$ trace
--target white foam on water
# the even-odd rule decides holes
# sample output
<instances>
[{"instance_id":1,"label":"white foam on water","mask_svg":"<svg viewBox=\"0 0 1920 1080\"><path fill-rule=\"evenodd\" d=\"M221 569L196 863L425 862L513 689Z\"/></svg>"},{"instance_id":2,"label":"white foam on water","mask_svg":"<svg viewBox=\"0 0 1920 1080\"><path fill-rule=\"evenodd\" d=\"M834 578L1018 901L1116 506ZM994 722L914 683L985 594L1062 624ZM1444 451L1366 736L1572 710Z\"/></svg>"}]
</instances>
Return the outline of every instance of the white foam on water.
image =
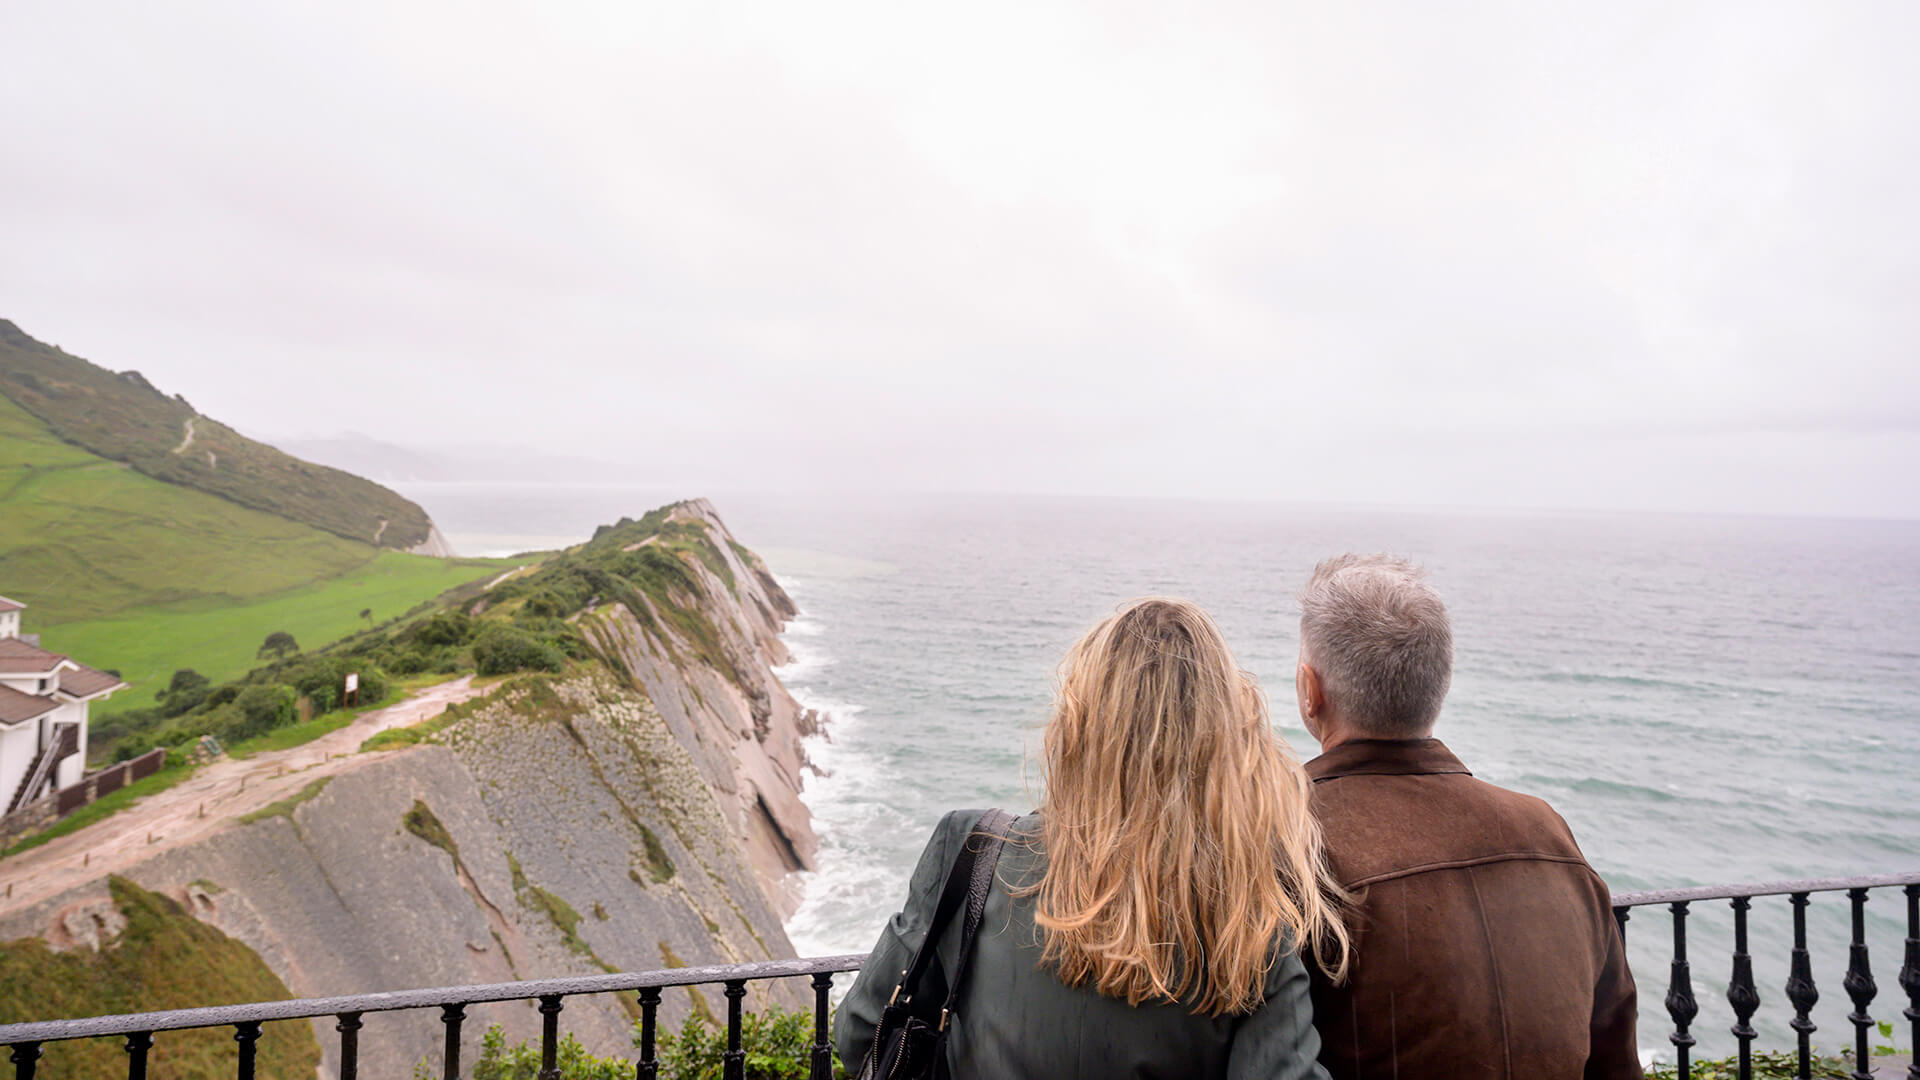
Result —
<instances>
[{"instance_id":1,"label":"white foam on water","mask_svg":"<svg viewBox=\"0 0 1920 1080\"><path fill-rule=\"evenodd\" d=\"M775 671L798 703L827 717L821 733L805 740L806 753L820 774L809 776L802 794L820 842L816 870L799 875L803 899L786 926L788 936L800 956L866 952L872 945L890 896L903 887L899 868L880 855L885 848L874 841L916 829L917 825L881 796L892 781L883 765L862 749L859 730L867 721L863 705L830 697L815 682L832 667L833 660L821 641L824 624L803 616L789 623L783 636L793 660Z\"/></svg>"}]
</instances>

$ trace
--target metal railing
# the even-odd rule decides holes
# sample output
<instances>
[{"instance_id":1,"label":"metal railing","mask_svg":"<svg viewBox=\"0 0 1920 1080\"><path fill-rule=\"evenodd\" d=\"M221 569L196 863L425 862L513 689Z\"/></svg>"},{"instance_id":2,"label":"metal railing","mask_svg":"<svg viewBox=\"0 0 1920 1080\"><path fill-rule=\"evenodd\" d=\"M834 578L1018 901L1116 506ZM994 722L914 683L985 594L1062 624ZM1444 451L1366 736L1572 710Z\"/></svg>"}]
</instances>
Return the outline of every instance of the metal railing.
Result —
<instances>
[{"instance_id":1,"label":"metal railing","mask_svg":"<svg viewBox=\"0 0 1920 1080\"><path fill-rule=\"evenodd\" d=\"M264 1022L334 1017L339 1038L339 1080L357 1080L359 1031L366 1013L439 1008L445 1031L443 1078L455 1080L461 1075L461 1031L467 1005L506 1001L537 1001L542 1020L540 1080L558 1080L559 1019L566 998L581 995L637 991L641 1015L636 1080L653 1080L657 1075L656 1014L664 988L722 983L727 1001L727 1047L723 1059L726 1080L738 1080L744 1075L745 1051L741 1041L742 1004L749 981L810 976L814 995L815 1038L810 1051L810 1080L832 1080L828 998L835 973L858 970L867 956L853 955L524 981L164 1011L90 1018L0 1025L0 1046L8 1046L16 1080L32 1078L44 1043L73 1039L124 1036L129 1080L144 1080L157 1032L232 1026L238 1046L236 1076L243 1080L254 1077L257 1044Z\"/></svg>"},{"instance_id":2,"label":"metal railing","mask_svg":"<svg viewBox=\"0 0 1920 1080\"><path fill-rule=\"evenodd\" d=\"M1755 898L1786 896L1793 909L1793 941L1790 972L1784 991L1796 1014L1790 1025L1797 1035L1797 1078L1810 1079L1812 1058L1810 1036L1817 1028L1809 1016L1818 999L1807 942L1806 910L1814 893L1846 891L1852 909L1848 971L1841 984L1854 1006L1847 1019L1855 1026L1854 1080L1872 1080L1870 1033L1876 1026L1867 1009L1878 992L1870 968L1865 929L1865 907L1870 889L1904 887L1907 919L1904 960L1897 983L1906 993L1909 1005L1903 1010L1915 1047L1920 1049L1920 873L1758 883L1614 894L1612 908L1624 938L1632 908L1666 904L1672 915L1673 947L1665 1007L1675 1026L1669 1040L1676 1049L1676 1074L1683 1080L1691 1078L1690 1050L1696 1041L1688 1029L1700 1010L1693 991L1687 949L1686 921L1693 902L1729 900L1734 916L1734 936L1727 999L1737 1017L1731 1031L1738 1044L1739 1076L1744 1080L1752 1078L1751 1045L1757 1033L1750 1024L1762 1001L1754 981L1747 933L1748 913ZM1907 1068L1908 1080L1920 1080L1920 1053Z\"/></svg>"},{"instance_id":3,"label":"metal railing","mask_svg":"<svg viewBox=\"0 0 1920 1080\"><path fill-rule=\"evenodd\" d=\"M366 1013L439 1008L445 1035L442 1077L455 1080L461 1075L461 1031L467 1005L508 1001L537 1001L541 1019L541 1080L558 1080L559 1020L569 996L636 991L640 1014L636 1080L657 1078L656 1014L664 988L722 984L727 1007L723 1077L734 1080L744 1077L746 1050L742 1043L742 1005L748 982L809 976L813 992L814 1039L809 1052L810 1080L831 1080L830 997L834 974L858 970L867 957L855 955L476 985L0 1025L0 1046L8 1047L17 1080L31 1080L45 1043L84 1038L124 1037L129 1080L143 1080L159 1032L232 1026L238 1046L236 1075L242 1080L254 1077L256 1046L265 1022L333 1017L339 1037L339 1080L357 1080L359 1031ZM1674 944L1665 1007L1676 1028L1669 1037L1677 1052L1677 1072L1683 1079L1691 1076L1689 1028L1699 1011L1692 989L1685 927L1691 903L1727 899L1733 908L1735 929L1728 999L1735 1012L1741 1078L1751 1078L1752 1018L1761 1003L1748 950L1747 913L1756 898L1786 896L1793 909L1794 940L1786 996L1795 1009L1799 1077L1811 1077L1810 1013L1817 999L1806 935L1806 909L1813 893L1846 892L1851 905L1852 929L1848 972L1842 985L1854 1005L1856 1080L1869 1080L1869 1033L1875 1025L1867 1010L1876 993L1865 937L1864 908L1870 889L1902 887L1906 901L1907 933L1898 984L1909 999L1903 1014L1920 1046L1920 872L1907 874L1776 882L1614 894L1611 907L1624 935L1632 909L1667 904L1671 913ZM1908 1080L1920 1080L1920 1058L1907 1069Z\"/></svg>"}]
</instances>

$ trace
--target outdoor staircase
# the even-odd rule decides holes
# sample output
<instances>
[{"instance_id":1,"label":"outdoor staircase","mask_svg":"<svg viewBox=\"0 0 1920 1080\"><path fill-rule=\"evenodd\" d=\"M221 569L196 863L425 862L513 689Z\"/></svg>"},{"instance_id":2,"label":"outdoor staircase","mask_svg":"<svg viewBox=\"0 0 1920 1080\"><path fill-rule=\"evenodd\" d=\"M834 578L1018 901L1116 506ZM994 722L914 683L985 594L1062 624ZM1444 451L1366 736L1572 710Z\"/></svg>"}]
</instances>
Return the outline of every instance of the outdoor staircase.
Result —
<instances>
[{"instance_id":1,"label":"outdoor staircase","mask_svg":"<svg viewBox=\"0 0 1920 1080\"><path fill-rule=\"evenodd\" d=\"M29 768L25 779L15 791L4 812L10 814L37 798L47 785L56 766L68 756L78 752L79 723L68 722L53 724L53 738L37 754Z\"/></svg>"}]
</instances>

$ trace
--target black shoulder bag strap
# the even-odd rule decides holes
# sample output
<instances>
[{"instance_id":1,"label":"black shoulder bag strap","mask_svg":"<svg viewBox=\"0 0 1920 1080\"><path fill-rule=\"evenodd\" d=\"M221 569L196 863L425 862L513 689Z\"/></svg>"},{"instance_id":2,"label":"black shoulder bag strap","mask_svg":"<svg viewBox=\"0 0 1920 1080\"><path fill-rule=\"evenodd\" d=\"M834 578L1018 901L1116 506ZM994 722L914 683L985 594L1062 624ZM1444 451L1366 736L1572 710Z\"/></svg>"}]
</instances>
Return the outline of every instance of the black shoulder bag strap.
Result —
<instances>
[{"instance_id":1,"label":"black shoulder bag strap","mask_svg":"<svg viewBox=\"0 0 1920 1080\"><path fill-rule=\"evenodd\" d=\"M937 1030L943 1034L962 992L975 940L996 873L998 857L1014 818L1006 811L996 808L985 813L968 837L968 848L978 848L969 877L966 911L955 969L949 981L948 996L942 1007Z\"/></svg>"},{"instance_id":2,"label":"black shoulder bag strap","mask_svg":"<svg viewBox=\"0 0 1920 1080\"><path fill-rule=\"evenodd\" d=\"M912 1000L923 974L935 956L937 943L945 928L964 900L967 906L956 970L949 980L949 994L942 1007L941 1027L956 1002L997 864L999 850L1014 819L1012 815L998 808L988 810L970 831L949 872L926 935L893 994L893 1002L905 1005Z\"/></svg>"},{"instance_id":3,"label":"black shoulder bag strap","mask_svg":"<svg viewBox=\"0 0 1920 1080\"><path fill-rule=\"evenodd\" d=\"M974 942L992 887L999 853L1014 818L1004 810L994 809L983 814L965 840L950 869L924 939L883 1010L868 1055L856 1075L862 1077L913 1078L946 1076L943 1043L952 1012L959 1000ZM960 947L946 997L935 1017L928 1003L915 1001L922 978L933 960L944 928L965 903Z\"/></svg>"}]
</instances>

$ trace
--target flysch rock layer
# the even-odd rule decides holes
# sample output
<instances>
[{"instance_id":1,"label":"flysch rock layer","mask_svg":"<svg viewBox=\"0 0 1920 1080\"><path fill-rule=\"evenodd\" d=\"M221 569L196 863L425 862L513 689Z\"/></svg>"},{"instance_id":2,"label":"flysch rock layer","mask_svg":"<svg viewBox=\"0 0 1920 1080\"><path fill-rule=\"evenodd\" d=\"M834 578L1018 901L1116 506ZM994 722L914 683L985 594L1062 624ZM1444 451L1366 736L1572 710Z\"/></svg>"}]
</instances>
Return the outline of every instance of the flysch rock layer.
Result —
<instances>
[{"instance_id":1,"label":"flysch rock layer","mask_svg":"<svg viewBox=\"0 0 1920 1080\"><path fill-rule=\"evenodd\" d=\"M744 560L731 542L719 545L735 581L732 588L698 559L687 563L709 596L733 595L737 602L705 606L721 634L742 683L709 666L688 663L688 642L669 643L643 625L622 603L605 604L580 617L580 627L598 650L624 668L642 686L679 742L688 749L706 782L720 798L764 884L784 917L800 900L791 874L813 867L818 845L801 793L807 761L803 746L803 710L770 669L790 660L779 631L798 610L759 560ZM678 505L669 519L701 519L723 542L731 538L712 505L703 499ZM665 623L655 611L647 623L658 628Z\"/></svg>"},{"instance_id":2,"label":"flysch rock layer","mask_svg":"<svg viewBox=\"0 0 1920 1080\"><path fill-rule=\"evenodd\" d=\"M816 845L800 795L802 712L769 669L787 658L777 633L795 608L764 567L737 554L712 507L701 501L675 512L700 517L716 530L737 587L699 566L707 614L720 630L743 685L661 642L617 605L586 614L581 626L613 662L563 676L512 680L422 746L370 755L285 814L227 828L200 842L158 854L127 872L141 886L173 896L200 917L253 948L298 996L307 997L791 957L781 918L791 909L790 872L810 865ZM438 1072L443 1033L437 1012L368 1014L360 1038L361 1076L405 1076L423 1058ZM108 890L97 881L0 919L0 940L40 934L58 946L85 947L68 924L114 932L96 917ZM561 1025L598 1054L631 1054L632 994L568 1000ZM469 1008L463 1057L470 1068L487 1024L502 1023L510 1040L538 1038L539 1017L530 1001ZM725 1015L719 987L667 992L659 1016L665 1031L695 1012ZM809 998L803 980L755 984L747 1002L804 1006ZM327 1019L314 1025L325 1054L322 1076L337 1076L338 1036ZM443 829L449 844L422 837L420 807Z\"/></svg>"}]
</instances>

